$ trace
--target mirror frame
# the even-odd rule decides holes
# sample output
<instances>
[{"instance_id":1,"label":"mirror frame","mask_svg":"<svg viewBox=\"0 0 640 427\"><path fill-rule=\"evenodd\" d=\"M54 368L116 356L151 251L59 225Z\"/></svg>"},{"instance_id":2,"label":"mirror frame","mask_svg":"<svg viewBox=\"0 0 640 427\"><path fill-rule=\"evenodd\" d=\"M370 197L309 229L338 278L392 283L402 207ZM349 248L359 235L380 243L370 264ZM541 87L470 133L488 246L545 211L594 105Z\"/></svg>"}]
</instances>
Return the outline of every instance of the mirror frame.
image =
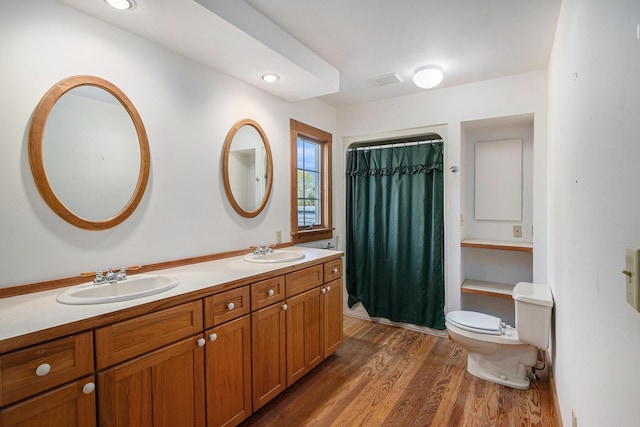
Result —
<instances>
[{"instance_id":1,"label":"mirror frame","mask_svg":"<svg viewBox=\"0 0 640 427\"><path fill-rule=\"evenodd\" d=\"M224 143L224 147L222 157L222 171L225 193L233 209L240 215L246 218L252 218L258 215L265 207L269 199L273 180L273 172L272 155L269 143L265 133L258 123L251 119L242 119L235 123L227 135ZM259 134L265 147L267 159L267 182L264 196L259 206L253 211L246 211L241 207L233 195L229 178L229 157L233 140L239 129L246 125L252 126Z\"/></svg>"},{"instance_id":2,"label":"mirror frame","mask_svg":"<svg viewBox=\"0 0 640 427\"><path fill-rule=\"evenodd\" d=\"M98 77L85 75L79 75L66 78L55 84L43 97L36 107L33 114L28 135L28 156L33 178L42 197L49 207L59 216L66 221L80 228L90 230L102 230L111 228L121 223L134 212L142 198L148 182L150 167L150 151L146 132L141 118L131 101L121 90L111 83ZM127 111L135 127L138 139L140 152L140 166L137 183L134 192L127 203L120 211L110 218L103 220L90 220L79 216L66 207L54 192L47 177L42 156L42 148L45 126L51 112L59 98L69 91L80 86L95 86L108 92L116 98Z\"/></svg>"}]
</instances>

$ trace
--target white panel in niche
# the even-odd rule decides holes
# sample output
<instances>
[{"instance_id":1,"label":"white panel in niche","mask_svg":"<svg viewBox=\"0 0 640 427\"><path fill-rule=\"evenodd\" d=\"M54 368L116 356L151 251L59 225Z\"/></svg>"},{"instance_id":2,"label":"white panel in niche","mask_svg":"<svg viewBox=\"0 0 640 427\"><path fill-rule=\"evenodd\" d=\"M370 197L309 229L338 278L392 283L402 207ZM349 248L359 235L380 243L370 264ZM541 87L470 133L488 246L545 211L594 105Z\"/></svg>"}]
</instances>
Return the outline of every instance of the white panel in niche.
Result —
<instances>
[{"instance_id":1,"label":"white panel in niche","mask_svg":"<svg viewBox=\"0 0 640 427\"><path fill-rule=\"evenodd\" d=\"M499 141L477 142L475 146L475 219L480 220L496 220L521 221L522 217L522 139L517 139Z\"/></svg>"}]
</instances>

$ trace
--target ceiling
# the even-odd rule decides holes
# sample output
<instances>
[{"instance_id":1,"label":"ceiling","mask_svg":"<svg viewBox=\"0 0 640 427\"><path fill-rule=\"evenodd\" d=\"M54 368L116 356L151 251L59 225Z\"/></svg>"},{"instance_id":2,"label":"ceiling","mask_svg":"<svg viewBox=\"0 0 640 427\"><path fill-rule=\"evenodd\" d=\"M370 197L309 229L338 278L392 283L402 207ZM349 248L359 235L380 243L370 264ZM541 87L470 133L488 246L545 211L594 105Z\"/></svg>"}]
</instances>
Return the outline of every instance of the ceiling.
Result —
<instances>
[{"instance_id":1,"label":"ceiling","mask_svg":"<svg viewBox=\"0 0 640 427\"><path fill-rule=\"evenodd\" d=\"M153 41L169 49L249 83L286 100L293 101L316 97L336 107L423 92L410 81L415 70L426 65L439 65L446 75L439 88L453 86L547 68L550 56L561 0L252 0L136 0L136 8L127 12L113 10L101 0L56 0ZM374 84L371 79L395 72L403 81L382 86ZM264 72L273 72L282 76L276 83L268 85L259 78Z\"/></svg>"}]
</instances>

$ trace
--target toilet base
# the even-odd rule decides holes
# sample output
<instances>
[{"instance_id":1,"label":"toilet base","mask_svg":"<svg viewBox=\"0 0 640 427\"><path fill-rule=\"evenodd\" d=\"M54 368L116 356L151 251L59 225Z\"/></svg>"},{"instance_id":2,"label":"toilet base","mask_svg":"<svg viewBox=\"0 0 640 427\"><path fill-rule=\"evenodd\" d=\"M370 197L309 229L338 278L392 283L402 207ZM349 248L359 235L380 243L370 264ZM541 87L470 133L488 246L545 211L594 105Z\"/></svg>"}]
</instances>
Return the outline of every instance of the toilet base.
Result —
<instances>
[{"instance_id":1,"label":"toilet base","mask_svg":"<svg viewBox=\"0 0 640 427\"><path fill-rule=\"evenodd\" d=\"M480 354L470 352L468 356L467 365L467 371L471 374L477 377L491 382L510 387L525 390L530 388L530 381L527 375L527 367L519 363L516 370L507 374L498 370L495 365L489 362L486 357Z\"/></svg>"}]
</instances>

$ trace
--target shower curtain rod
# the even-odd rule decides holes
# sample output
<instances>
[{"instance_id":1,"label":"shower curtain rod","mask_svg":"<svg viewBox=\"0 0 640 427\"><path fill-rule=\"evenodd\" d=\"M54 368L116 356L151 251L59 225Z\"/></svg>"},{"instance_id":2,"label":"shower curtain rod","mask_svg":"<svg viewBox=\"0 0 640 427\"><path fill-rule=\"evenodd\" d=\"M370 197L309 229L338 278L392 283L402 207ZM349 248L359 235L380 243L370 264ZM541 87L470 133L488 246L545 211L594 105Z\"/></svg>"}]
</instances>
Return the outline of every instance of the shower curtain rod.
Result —
<instances>
[{"instance_id":1,"label":"shower curtain rod","mask_svg":"<svg viewBox=\"0 0 640 427\"><path fill-rule=\"evenodd\" d=\"M372 143L369 145L353 147L348 149L347 151L366 150L378 149L385 148L394 148L394 147L418 145L426 144L441 143L445 141L441 139L422 140L418 141L394 142L384 142Z\"/></svg>"}]
</instances>

